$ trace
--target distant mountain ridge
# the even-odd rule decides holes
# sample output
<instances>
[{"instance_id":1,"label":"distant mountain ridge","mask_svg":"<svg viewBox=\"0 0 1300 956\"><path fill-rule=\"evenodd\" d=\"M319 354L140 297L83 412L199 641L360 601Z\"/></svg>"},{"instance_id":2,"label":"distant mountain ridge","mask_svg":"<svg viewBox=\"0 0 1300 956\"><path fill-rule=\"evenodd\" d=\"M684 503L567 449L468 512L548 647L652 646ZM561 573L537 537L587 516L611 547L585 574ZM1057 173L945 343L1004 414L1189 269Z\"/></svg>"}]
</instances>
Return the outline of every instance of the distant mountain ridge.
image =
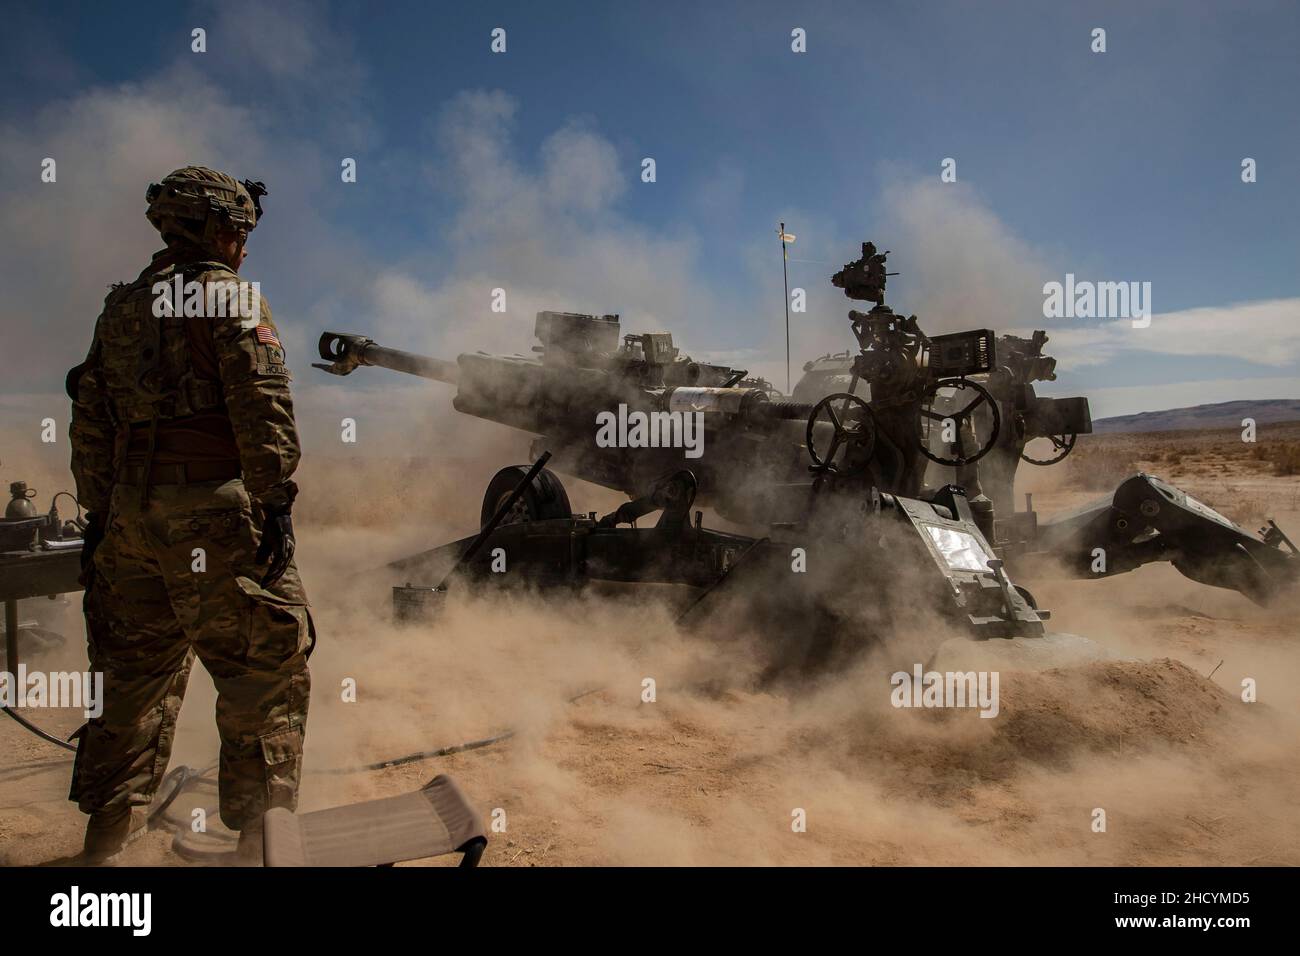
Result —
<instances>
[{"instance_id":1,"label":"distant mountain ridge","mask_svg":"<svg viewBox=\"0 0 1300 956\"><path fill-rule=\"evenodd\" d=\"M1147 432L1194 429L1240 428L1243 419L1252 418L1257 425L1281 422L1300 421L1300 399L1275 399L1271 400L1247 400L1208 404L1099 419L1093 422L1095 433Z\"/></svg>"}]
</instances>

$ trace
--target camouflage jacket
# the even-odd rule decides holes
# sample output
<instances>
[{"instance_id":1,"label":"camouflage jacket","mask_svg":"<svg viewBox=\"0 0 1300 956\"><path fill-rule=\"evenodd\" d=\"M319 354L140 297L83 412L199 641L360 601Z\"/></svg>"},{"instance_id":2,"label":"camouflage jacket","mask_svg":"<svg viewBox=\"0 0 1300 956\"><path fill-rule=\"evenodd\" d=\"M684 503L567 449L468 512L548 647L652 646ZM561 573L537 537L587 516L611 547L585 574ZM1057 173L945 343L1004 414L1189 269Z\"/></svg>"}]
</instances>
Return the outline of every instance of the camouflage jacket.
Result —
<instances>
[{"instance_id":1,"label":"camouflage jacket","mask_svg":"<svg viewBox=\"0 0 1300 956\"><path fill-rule=\"evenodd\" d=\"M73 405L70 433L72 470L83 508L105 513L115 476L140 429L165 429L205 416L226 416L248 494L265 506L290 501L295 490L290 478L299 462L300 450L284 356L266 299L251 291L242 308L212 307L212 297L206 298L202 315L169 314L156 301L164 288L174 289L177 276L204 289L230 287L239 277L227 265L169 251L160 252L133 283L115 286L105 300L86 361L69 372L67 386ZM185 303L177 299L171 312L183 313Z\"/></svg>"}]
</instances>

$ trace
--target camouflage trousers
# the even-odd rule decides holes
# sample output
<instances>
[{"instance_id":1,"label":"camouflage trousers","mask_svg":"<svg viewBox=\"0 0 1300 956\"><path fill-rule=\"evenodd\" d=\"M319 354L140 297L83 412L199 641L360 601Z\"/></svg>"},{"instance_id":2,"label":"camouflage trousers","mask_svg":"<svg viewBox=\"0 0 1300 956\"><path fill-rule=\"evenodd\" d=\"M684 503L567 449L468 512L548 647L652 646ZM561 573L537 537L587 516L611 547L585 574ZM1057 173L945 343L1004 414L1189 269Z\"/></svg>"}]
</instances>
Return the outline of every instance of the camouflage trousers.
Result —
<instances>
[{"instance_id":1,"label":"camouflage trousers","mask_svg":"<svg viewBox=\"0 0 1300 956\"><path fill-rule=\"evenodd\" d=\"M307 661L316 637L299 575L294 565L268 590L258 586L266 567L254 561L260 536L243 483L239 480L154 486L142 505L140 487L120 484L114 489L105 538L96 551L85 603L90 669L104 673L104 712L81 730L70 796L86 814L123 805L148 805L159 787L170 757L177 718L195 655L210 673L217 690L216 718L221 744L219 773L220 819L231 829L244 829L270 807L296 808L310 686Z\"/></svg>"}]
</instances>

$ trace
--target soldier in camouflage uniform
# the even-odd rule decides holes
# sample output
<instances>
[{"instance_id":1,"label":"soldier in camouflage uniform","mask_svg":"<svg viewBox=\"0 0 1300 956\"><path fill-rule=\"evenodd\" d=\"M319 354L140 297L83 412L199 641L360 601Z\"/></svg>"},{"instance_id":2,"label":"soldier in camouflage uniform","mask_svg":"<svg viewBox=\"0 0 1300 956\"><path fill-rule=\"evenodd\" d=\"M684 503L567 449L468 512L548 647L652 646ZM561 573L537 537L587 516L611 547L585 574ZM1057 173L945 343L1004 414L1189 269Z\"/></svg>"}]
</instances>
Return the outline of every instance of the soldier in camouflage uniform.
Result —
<instances>
[{"instance_id":1,"label":"soldier in camouflage uniform","mask_svg":"<svg viewBox=\"0 0 1300 956\"><path fill-rule=\"evenodd\" d=\"M221 820L241 834L241 851L254 856L260 849L260 817L267 808L296 806L310 684L307 659L316 637L295 562L290 512L297 489L292 479L300 454L283 351L266 301L255 294L242 302L205 293L234 287L248 232L257 224L264 187L200 167L186 167L149 188L147 217L167 243L134 282L113 287L98 319L87 361L70 372L72 468L81 502L91 517L83 557L90 665L105 675L103 714L82 727L70 796L89 817L84 855L90 863L105 860L139 832L168 762L178 714L195 654L211 674L218 693L216 714L221 743L219 778ZM205 289L201 310L183 308L182 300L161 301L177 275Z\"/></svg>"}]
</instances>

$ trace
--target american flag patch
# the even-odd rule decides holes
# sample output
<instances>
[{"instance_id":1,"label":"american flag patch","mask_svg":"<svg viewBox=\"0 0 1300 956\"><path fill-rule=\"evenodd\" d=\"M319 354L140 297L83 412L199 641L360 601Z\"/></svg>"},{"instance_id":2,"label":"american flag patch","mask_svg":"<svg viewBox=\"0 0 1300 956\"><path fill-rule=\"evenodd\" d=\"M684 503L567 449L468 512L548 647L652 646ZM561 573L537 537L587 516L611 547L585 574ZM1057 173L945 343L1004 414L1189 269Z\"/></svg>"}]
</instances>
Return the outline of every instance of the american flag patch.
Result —
<instances>
[{"instance_id":1,"label":"american flag patch","mask_svg":"<svg viewBox=\"0 0 1300 956\"><path fill-rule=\"evenodd\" d=\"M256 333L259 343L271 345L279 348L283 348L281 344L272 328L261 325L256 326Z\"/></svg>"}]
</instances>

